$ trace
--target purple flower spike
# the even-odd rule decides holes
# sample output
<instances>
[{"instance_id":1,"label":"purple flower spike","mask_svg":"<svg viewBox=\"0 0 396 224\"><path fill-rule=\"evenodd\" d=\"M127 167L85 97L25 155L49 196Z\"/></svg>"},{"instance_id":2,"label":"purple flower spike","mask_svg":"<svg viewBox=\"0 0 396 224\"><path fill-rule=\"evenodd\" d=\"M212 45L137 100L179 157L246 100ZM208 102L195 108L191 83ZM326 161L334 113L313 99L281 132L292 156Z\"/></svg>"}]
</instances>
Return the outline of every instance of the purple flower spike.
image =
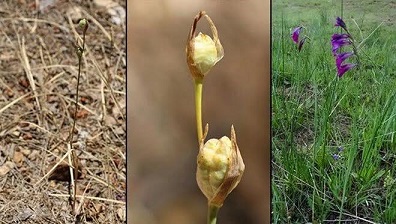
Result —
<instances>
[{"instance_id":1,"label":"purple flower spike","mask_svg":"<svg viewBox=\"0 0 396 224\"><path fill-rule=\"evenodd\" d=\"M357 65L355 64L351 64L349 63L343 64L345 60L352 56L356 52L348 52L338 53L339 49L344 46L349 45L354 45L352 37L350 36L348 31L347 30L346 25L343 20L339 17L337 17L336 20L335 26L338 26L345 30L348 34L339 34L337 33L332 35L331 39L332 51L334 57L335 57L337 72L338 77L342 77L345 73L351 69ZM354 48L355 50L355 45Z\"/></svg>"},{"instance_id":2,"label":"purple flower spike","mask_svg":"<svg viewBox=\"0 0 396 224\"><path fill-rule=\"evenodd\" d=\"M355 64L345 64L343 65L339 66L341 67L337 67L337 71L338 77L342 77L344 74L345 73L357 65Z\"/></svg>"},{"instance_id":3,"label":"purple flower spike","mask_svg":"<svg viewBox=\"0 0 396 224\"><path fill-rule=\"evenodd\" d=\"M295 28L292 33L292 39L297 45L298 43L300 32L302 28L301 26L296 28Z\"/></svg>"},{"instance_id":4,"label":"purple flower spike","mask_svg":"<svg viewBox=\"0 0 396 224\"><path fill-rule=\"evenodd\" d=\"M353 52L346 52L338 54L336 56L336 64L337 68L340 68L342 63L348 58L353 55Z\"/></svg>"},{"instance_id":5,"label":"purple flower spike","mask_svg":"<svg viewBox=\"0 0 396 224\"><path fill-rule=\"evenodd\" d=\"M336 20L335 26L339 26L342 27L346 32L347 30L346 25L344 21L339 17L337 17Z\"/></svg>"}]
</instances>

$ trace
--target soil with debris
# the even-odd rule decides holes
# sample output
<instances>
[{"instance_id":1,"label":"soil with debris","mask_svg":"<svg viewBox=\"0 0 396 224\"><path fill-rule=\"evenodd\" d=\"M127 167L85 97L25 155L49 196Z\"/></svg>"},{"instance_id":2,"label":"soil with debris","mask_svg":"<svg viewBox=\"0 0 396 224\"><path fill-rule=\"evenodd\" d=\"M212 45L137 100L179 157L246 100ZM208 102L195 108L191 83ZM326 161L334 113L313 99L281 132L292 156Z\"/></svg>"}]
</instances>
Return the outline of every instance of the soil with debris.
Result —
<instances>
[{"instance_id":1,"label":"soil with debris","mask_svg":"<svg viewBox=\"0 0 396 224\"><path fill-rule=\"evenodd\" d=\"M3 0L0 4L0 223L126 223L125 197L126 187L126 107L125 98L126 94L125 23L125 1L117 0L72 1L56 0ZM68 141L73 123L79 65L75 47L81 46L83 29L78 25L79 18L88 18L89 25L86 35L85 51L82 57L81 72L79 87L78 108L72 146L71 148ZM72 150L77 155L80 171L76 184L76 200L74 212L70 203L69 188L70 180L69 161Z\"/></svg>"}]
</instances>

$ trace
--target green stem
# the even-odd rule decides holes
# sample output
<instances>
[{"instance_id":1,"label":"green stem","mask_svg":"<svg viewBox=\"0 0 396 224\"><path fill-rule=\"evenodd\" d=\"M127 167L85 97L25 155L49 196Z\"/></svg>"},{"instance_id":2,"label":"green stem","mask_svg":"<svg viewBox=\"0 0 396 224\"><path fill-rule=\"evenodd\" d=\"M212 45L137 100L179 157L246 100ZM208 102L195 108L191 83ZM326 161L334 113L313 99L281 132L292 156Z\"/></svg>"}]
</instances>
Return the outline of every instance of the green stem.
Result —
<instances>
[{"instance_id":1,"label":"green stem","mask_svg":"<svg viewBox=\"0 0 396 224\"><path fill-rule=\"evenodd\" d=\"M78 175L77 158L75 151L73 149L73 140L74 132L76 124L78 107L79 90L79 86L81 74L82 56L85 50L85 32L84 30L83 37L82 48L77 47L78 63L78 71L77 80L76 93L74 113L72 127L69 136L69 145L71 150L72 156L72 164L73 168L74 169L70 168L70 179L71 177L70 184L74 183L73 186L73 191L72 193L70 192L73 214L75 211L76 189L77 190L75 181L76 181ZM70 190L71 192L71 187Z\"/></svg>"},{"instance_id":2,"label":"green stem","mask_svg":"<svg viewBox=\"0 0 396 224\"><path fill-rule=\"evenodd\" d=\"M72 128L70 134L70 140L69 145L70 143L70 148L72 148L73 136L75 128L76 123L76 119L78 108L79 87L81 72L82 56L85 50L85 31L83 34L83 38L82 47L81 49L77 48L78 54L77 52L78 58L78 69L77 84L76 91L75 108L74 112L73 123Z\"/></svg>"},{"instance_id":3,"label":"green stem","mask_svg":"<svg viewBox=\"0 0 396 224\"><path fill-rule=\"evenodd\" d=\"M202 93L203 83L203 79L197 78L196 77L194 86L195 88L195 100L196 116L197 134L198 139L198 143L200 144L203 136L202 121Z\"/></svg>"},{"instance_id":4,"label":"green stem","mask_svg":"<svg viewBox=\"0 0 396 224\"><path fill-rule=\"evenodd\" d=\"M217 214L220 208L216 206L208 204L208 215L207 224L216 224L217 220Z\"/></svg>"}]
</instances>

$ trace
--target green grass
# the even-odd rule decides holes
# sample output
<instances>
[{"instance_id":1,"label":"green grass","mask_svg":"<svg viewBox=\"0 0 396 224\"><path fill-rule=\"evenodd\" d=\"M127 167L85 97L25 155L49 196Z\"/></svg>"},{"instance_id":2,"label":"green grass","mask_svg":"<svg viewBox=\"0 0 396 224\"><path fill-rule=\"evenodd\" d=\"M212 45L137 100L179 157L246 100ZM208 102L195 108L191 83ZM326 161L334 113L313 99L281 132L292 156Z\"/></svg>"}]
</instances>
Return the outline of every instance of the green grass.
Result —
<instances>
[{"instance_id":1,"label":"green grass","mask_svg":"<svg viewBox=\"0 0 396 224\"><path fill-rule=\"evenodd\" d=\"M388 223L396 223L396 166L392 165L396 162L396 56L396 41L394 34L395 25L386 20L391 16L392 5L383 0L371 5L369 0L363 0L359 6L344 2L343 18L348 28L358 43L361 66L348 71L341 79L336 76L335 62L331 52L330 38L332 34L340 32L340 28L334 26L335 18L341 15L341 1L320 1L306 0L298 3L289 1L274 1L272 15L272 112L272 150L273 156L272 201L273 223L349 223ZM309 40L304 45L302 51L298 52L290 37L291 29L300 25L305 26L300 36L308 36ZM333 154L340 154L340 159L334 159ZM343 47L343 51L352 49Z\"/></svg>"}]
</instances>

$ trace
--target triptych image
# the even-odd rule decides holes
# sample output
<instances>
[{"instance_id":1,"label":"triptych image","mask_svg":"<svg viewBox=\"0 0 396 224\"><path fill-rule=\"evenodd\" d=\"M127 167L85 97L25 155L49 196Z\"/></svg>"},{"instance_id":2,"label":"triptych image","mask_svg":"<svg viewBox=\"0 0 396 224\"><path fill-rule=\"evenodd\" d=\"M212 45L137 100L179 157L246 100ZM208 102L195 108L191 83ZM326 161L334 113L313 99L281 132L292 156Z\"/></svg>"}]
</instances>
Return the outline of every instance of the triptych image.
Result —
<instances>
[{"instance_id":1,"label":"triptych image","mask_svg":"<svg viewBox=\"0 0 396 224\"><path fill-rule=\"evenodd\" d=\"M332 0L327 1L255 0L238 1L126 0L3 0L0 7L0 223L28 223L201 224L275 223L280 224L361 223L396 224L396 55L396 2L389 0L370 1Z\"/></svg>"}]
</instances>

